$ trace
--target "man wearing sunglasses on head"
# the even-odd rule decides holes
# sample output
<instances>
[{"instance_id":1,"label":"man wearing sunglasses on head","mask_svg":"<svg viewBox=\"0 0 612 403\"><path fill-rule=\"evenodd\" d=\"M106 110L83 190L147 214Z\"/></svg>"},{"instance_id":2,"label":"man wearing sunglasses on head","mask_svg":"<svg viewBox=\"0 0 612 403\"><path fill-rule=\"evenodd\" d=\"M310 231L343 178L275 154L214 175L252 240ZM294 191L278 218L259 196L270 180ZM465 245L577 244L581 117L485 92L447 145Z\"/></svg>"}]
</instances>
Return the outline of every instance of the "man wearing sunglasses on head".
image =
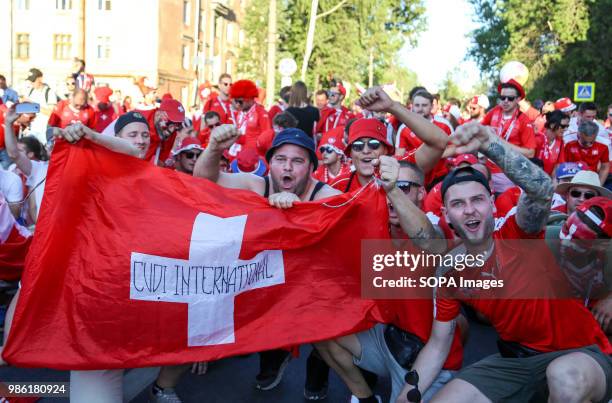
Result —
<instances>
[{"instance_id":1,"label":"man wearing sunglasses on head","mask_svg":"<svg viewBox=\"0 0 612 403\"><path fill-rule=\"evenodd\" d=\"M398 102L393 101L384 91L381 87L375 87L367 90L357 102L363 108L373 112L381 112L390 113L414 132L423 142L414 152L401 158L414 163L427 174L439 161L447 145L448 137L441 129L419 115L408 110ZM364 186L374 178L376 168L372 162L383 155L394 155L394 146L388 142L386 126L377 119L359 119L350 126L348 144L345 154L352 159L355 171L336 180L331 186L345 192L349 192Z\"/></svg>"},{"instance_id":2,"label":"man wearing sunglasses on head","mask_svg":"<svg viewBox=\"0 0 612 403\"><path fill-rule=\"evenodd\" d=\"M319 137L328 131L337 127L346 125L349 119L354 117L350 110L342 105L346 95L346 90L342 83L338 82L333 86L331 87L328 93L329 100L327 106L320 111L320 115L321 119L318 122L315 131Z\"/></svg>"},{"instance_id":3,"label":"man wearing sunglasses on head","mask_svg":"<svg viewBox=\"0 0 612 403\"><path fill-rule=\"evenodd\" d=\"M528 158L532 158L535 156L536 142L535 134L532 122L525 113L521 112L519 106L519 102L526 97L525 91L519 82L513 79L503 83L499 83L497 88L499 96L499 104L487 113L481 123L485 125L493 128L497 136L509 143L517 152ZM495 193L501 193L514 185L495 164L489 162L488 166L493 176L494 190Z\"/></svg>"},{"instance_id":4,"label":"man wearing sunglasses on head","mask_svg":"<svg viewBox=\"0 0 612 403\"><path fill-rule=\"evenodd\" d=\"M220 117L221 124L231 124L235 123L234 118L235 112L232 108L229 92L232 84L232 79L231 75L224 73L219 78L218 84L219 94L214 94L213 92L203 107L203 111L204 113L212 111L216 112Z\"/></svg>"}]
</instances>

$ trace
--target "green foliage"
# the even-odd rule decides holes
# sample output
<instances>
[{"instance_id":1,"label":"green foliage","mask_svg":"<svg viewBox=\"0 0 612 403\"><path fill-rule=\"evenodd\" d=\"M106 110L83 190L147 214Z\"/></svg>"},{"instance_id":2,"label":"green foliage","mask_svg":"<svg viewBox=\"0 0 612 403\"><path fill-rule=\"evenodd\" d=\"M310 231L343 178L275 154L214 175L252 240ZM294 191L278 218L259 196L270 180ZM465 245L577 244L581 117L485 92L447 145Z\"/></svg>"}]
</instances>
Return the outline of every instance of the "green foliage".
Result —
<instances>
[{"instance_id":1,"label":"green foliage","mask_svg":"<svg viewBox=\"0 0 612 403\"><path fill-rule=\"evenodd\" d=\"M463 100L466 95L462 89L456 84L457 81L455 77L457 72L447 72L445 78L442 82L440 86L439 92L442 104L445 104L450 98L454 98L459 100Z\"/></svg>"},{"instance_id":2,"label":"green foliage","mask_svg":"<svg viewBox=\"0 0 612 403\"><path fill-rule=\"evenodd\" d=\"M477 20L483 25L473 32L473 46L470 50L469 54L487 76L497 82L499 68L507 61L518 60L525 64L530 70L530 77L527 85L528 97L532 99L541 98L554 100L563 96L573 96L573 82L578 81L595 81L598 88L596 101L603 106L612 101L612 67L608 61L612 55L612 48L609 44L612 31L608 16L612 15L612 0L534 0L527 2L523 0L470 0L477 14Z\"/></svg>"},{"instance_id":3,"label":"green foliage","mask_svg":"<svg viewBox=\"0 0 612 403\"><path fill-rule=\"evenodd\" d=\"M348 0L345 4L330 14L317 19L313 50L308 66L306 82L311 89L325 85L333 78L355 83L367 84L370 51L373 55L374 77L375 83L387 82L389 69L399 74L404 74L406 70L396 68L396 55L405 41L414 42L418 32L424 28L424 8L421 0ZM267 21L268 0L252 0L248 8L243 25L246 40L239 57L239 67L241 75L253 78L265 77ZM306 0L277 0L278 16L278 34L277 59L284 57L293 57L300 67L305 49L311 2ZM337 5L340 0L319 0L318 14L322 14ZM404 77L397 77L396 82L405 81Z\"/></svg>"}]
</instances>

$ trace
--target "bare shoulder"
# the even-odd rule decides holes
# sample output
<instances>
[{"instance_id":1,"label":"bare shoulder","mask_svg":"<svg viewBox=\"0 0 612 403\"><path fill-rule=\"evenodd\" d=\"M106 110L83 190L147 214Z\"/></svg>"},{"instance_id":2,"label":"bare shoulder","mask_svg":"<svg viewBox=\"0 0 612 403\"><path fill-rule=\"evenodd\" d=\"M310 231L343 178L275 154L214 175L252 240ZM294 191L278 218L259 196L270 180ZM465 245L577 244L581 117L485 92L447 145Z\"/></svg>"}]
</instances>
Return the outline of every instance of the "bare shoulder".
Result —
<instances>
[{"instance_id":1,"label":"bare shoulder","mask_svg":"<svg viewBox=\"0 0 612 403\"><path fill-rule=\"evenodd\" d=\"M326 184L317 192L314 198L314 200L320 200L329 197L338 195L343 193L341 191L330 186Z\"/></svg>"}]
</instances>

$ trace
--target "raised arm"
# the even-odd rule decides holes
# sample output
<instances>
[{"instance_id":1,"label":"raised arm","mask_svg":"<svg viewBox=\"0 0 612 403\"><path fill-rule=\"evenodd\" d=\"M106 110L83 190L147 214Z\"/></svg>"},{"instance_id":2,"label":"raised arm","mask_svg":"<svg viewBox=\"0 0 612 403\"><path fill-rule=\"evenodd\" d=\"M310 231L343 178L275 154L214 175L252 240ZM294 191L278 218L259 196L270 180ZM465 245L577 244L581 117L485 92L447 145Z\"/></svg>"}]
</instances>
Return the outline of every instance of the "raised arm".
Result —
<instances>
[{"instance_id":1,"label":"raised arm","mask_svg":"<svg viewBox=\"0 0 612 403\"><path fill-rule=\"evenodd\" d=\"M240 134L233 125L225 124L213 129L211 133L209 143L205 151L201 153L194 167L193 176L208 179L226 188L243 189L251 190L261 194L264 187L263 179L254 175L241 173L231 174L220 172L219 167L220 159L224 151L233 145L240 135Z\"/></svg>"},{"instance_id":2,"label":"raised arm","mask_svg":"<svg viewBox=\"0 0 612 403\"><path fill-rule=\"evenodd\" d=\"M456 152L461 153L473 152L477 150L481 152L499 166L512 182L525 191L521 194L517 208L516 219L517 223L522 230L528 233L538 233L545 225L547 220L554 191L551 178L541 169L534 164L503 140L496 136L491 128L475 123L470 123L459 127L451 137L451 141L458 146Z\"/></svg>"},{"instance_id":3,"label":"raised arm","mask_svg":"<svg viewBox=\"0 0 612 403\"><path fill-rule=\"evenodd\" d=\"M32 166L31 161L27 158L26 154L20 151L17 146L17 141L14 133L13 126L19 116L15 111L15 104L7 110L5 117L4 137L5 141L5 148L10 158L24 175L29 176L31 172Z\"/></svg>"},{"instance_id":4,"label":"raised arm","mask_svg":"<svg viewBox=\"0 0 612 403\"><path fill-rule=\"evenodd\" d=\"M392 100L381 87L374 87L367 90L357 102L361 107L374 112L385 112L393 114L399 121L411 129L414 133L423 143L417 150L415 156L417 165L426 173L430 171L438 162L442 156L448 143L448 136L439 128L421 116L409 110L399 103Z\"/></svg>"},{"instance_id":5,"label":"raised arm","mask_svg":"<svg viewBox=\"0 0 612 403\"><path fill-rule=\"evenodd\" d=\"M83 137L88 139L94 143L106 148L112 151L132 156L139 158L142 157L142 151L131 144L128 140L114 136L102 135L79 122L69 126L65 129L54 128L53 133L55 137L61 137L71 143L78 141Z\"/></svg>"},{"instance_id":6,"label":"raised arm","mask_svg":"<svg viewBox=\"0 0 612 403\"><path fill-rule=\"evenodd\" d=\"M442 236L434 227L424 212L411 201L396 185L399 173L400 164L394 157L385 156L381 156L379 161L381 181L389 199L398 216L401 228L408 236L414 244L421 248L431 252L443 253L446 243L441 240Z\"/></svg>"}]
</instances>

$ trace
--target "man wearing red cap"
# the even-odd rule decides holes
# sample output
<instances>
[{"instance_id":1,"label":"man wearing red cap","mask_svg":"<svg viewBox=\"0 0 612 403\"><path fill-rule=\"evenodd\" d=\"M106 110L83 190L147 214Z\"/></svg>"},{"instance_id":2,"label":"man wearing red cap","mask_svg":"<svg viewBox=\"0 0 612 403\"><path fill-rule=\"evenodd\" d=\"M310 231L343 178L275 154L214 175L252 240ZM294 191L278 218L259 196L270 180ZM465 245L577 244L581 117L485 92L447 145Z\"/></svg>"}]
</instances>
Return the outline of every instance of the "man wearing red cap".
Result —
<instances>
[{"instance_id":1,"label":"man wearing red cap","mask_svg":"<svg viewBox=\"0 0 612 403\"><path fill-rule=\"evenodd\" d=\"M525 98L525 92L522 86L516 80L512 79L507 82L499 84L497 89L499 95L500 103L490 111L486 115L481 123L494 129L498 137L502 138L516 148L516 150L526 157L531 158L535 157L536 141L533 125L527 115L521 112L519 106L519 102ZM500 168L489 162L489 168L493 176L494 190L497 193L501 193L510 187L514 186L503 173Z\"/></svg>"},{"instance_id":2,"label":"man wearing red cap","mask_svg":"<svg viewBox=\"0 0 612 403\"><path fill-rule=\"evenodd\" d=\"M219 93L211 93L208 101L204 104L203 109L204 113L211 111L214 111L218 113L223 124L235 124L234 114L235 114L230 101L230 90L232 83L232 76L224 72L219 78L218 86L219 90Z\"/></svg>"},{"instance_id":3,"label":"man wearing red cap","mask_svg":"<svg viewBox=\"0 0 612 403\"><path fill-rule=\"evenodd\" d=\"M110 96L113 94L113 90L108 87L97 87L94 91L95 100L96 104L95 109L95 125L94 130L100 133L102 133L107 126L117 118L115 110L110 100Z\"/></svg>"},{"instance_id":4,"label":"man wearing red cap","mask_svg":"<svg viewBox=\"0 0 612 403\"><path fill-rule=\"evenodd\" d=\"M377 119L360 119L353 122L349 129L348 145L344 153L351 158L356 171L338 178L332 186L345 192L350 192L363 186L373 179L376 168L372 162L382 155L394 155L395 148L388 142L386 125ZM415 151L401 158L417 164L427 174L439 161L446 147L448 138L444 132L435 125L421 118L421 116L407 109L399 103L391 100L381 87L374 87L366 91L358 101L359 105L370 111L391 113L402 123L411 128L420 138L424 142Z\"/></svg>"},{"instance_id":5,"label":"man wearing red cap","mask_svg":"<svg viewBox=\"0 0 612 403\"><path fill-rule=\"evenodd\" d=\"M346 161L344 152L345 148L343 139L344 135L344 126L340 126L329 131L322 136L319 146L320 157L322 164L313 174L313 178L331 185L337 177L350 174L350 166Z\"/></svg>"},{"instance_id":6,"label":"man wearing red cap","mask_svg":"<svg viewBox=\"0 0 612 403\"><path fill-rule=\"evenodd\" d=\"M346 94L346 90L341 82L337 82L329 91L329 104L321 110L321 118L318 122L315 131L319 136L334 128L340 126L345 126L349 119L353 118L352 113L342 104Z\"/></svg>"},{"instance_id":7,"label":"man wearing red cap","mask_svg":"<svg viewBox=\"0 0 612 403\"><path fill-rule=\"evenodd\" d=\"M178 148L171 152L175 160L175 170L189 175L193 175L193 171L196 161L203 150L201 142L197 138L191 137L186 137L178 144Z\"/></svg>"},{"instance_id":8,"label":"man wearing red cap","mask_svg":"<svg viewBox=\"0 0 612 403\"><path fill-rule=\"evenodd\" d=\"M468 110L470 117L465 123L472 121L481 122L484 118L486 114L486 110L489 108L490 104L488 97L482 94L473 97L468 105Z\"/></svg>"},{"instance_id":9,"label":"man wearing red cap","mask_svg":"<svg viewBox=\"0 0 612 403\"><path fill-rule=\"evenodd\" d=\"M74 92L70 100L62 100L56 105L48 121L48 126L55 127L63 129L73 123L80 122L84 125L90 128L95 128L95 111L87 102L87 94L85 90L77 89Z\"/></svg>"},{"instance_id":10,"label":"man wearing red cap","mask_svg":"<svg viewBox=\"0 0 612 403\"><path fill-rule=\"evenodd\" d=\"M238 131L243 136L238 142L245 148L257 149L257 140L262 133L272 128L272 125L266 110L262 105L256 102L258 95L258 90L254 82L247 80L239 80L233 84L230 90L230 97L235 110L238 112L236 116L235 125Z\"/></svg>"}]
</instances>

